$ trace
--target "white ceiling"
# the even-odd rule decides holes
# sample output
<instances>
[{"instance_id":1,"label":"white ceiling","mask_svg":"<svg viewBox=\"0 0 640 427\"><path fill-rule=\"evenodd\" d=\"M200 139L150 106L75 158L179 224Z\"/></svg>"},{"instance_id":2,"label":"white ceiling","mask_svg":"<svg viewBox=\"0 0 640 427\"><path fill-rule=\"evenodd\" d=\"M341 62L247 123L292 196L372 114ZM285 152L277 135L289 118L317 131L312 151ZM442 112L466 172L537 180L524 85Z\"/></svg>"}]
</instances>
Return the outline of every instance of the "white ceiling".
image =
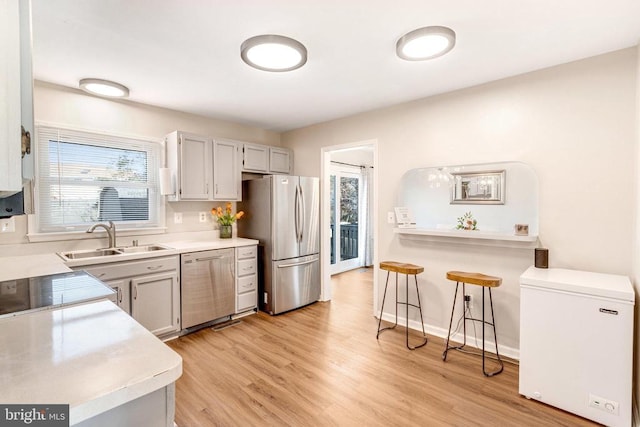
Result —
<instances>
[{"instance_id":1,"label":"white ceiling","mask_svg":"<svg viewBox=\"0 0 640 427\"><path fill-rule=\"evenodd\" d=\"M640 0L231 0L33 0L34 78L75 88L81 78L102 78L120 82L131 89L130 100L279 131L284 131L535 70L636 45L640 39ZM247 38L261 34L280 34L297 39L307 47L309 58L305 67L288 73L270 73L249 68L240 58L240 44ZM457 33L457 46L447 55L430 61L408 62L395 57L395 42L407 32L428 25L447 25Z\"/></svg>"}]
</instances>

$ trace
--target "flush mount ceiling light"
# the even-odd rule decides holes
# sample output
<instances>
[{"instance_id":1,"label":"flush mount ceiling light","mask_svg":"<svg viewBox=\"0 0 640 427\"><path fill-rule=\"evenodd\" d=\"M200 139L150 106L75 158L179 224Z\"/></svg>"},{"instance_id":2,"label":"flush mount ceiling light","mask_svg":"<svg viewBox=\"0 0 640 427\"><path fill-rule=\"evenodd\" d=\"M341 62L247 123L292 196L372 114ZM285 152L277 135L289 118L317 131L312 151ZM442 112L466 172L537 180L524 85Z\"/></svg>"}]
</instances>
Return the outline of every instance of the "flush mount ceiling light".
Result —
<instances>
[{"instance_id":1,"label":"flush mount ceiling light","mask_svg":"<svg viewBox=\"0 0 640 427\"><path fill-rule=\"evenodd\" d=\"M396 48L397 55L404 60L415 61L432 59L443 55L450 51L454 46L456 37L455 32L449 28L440 26L429 26L412 31L406 34L397 41Z\"/></svg>"},{"instance_id":2,"label":"flush mount ceiling light","mask_svg":"<svg viewBox=\"0 0 640 427\"><path fill-rule=\"evenodd\" d=\"M307 60L307 51L304 45L294 39L278 35L260 35L248 39L241 44L241 56L244 62L257 69L265 71L282 72L294 70L303 66Z\"/></svg>"},{"instance_id":3,"label":"flush mount ceiling light","mask_svg":"<svg viewBox=\"0 0 640 427\"><path fill-rule=\"evenodd\" d=\"M100 79L89 78L80 80L79 85L81 89L89 93L96 95L113 98L123 98L129 96L129 89L122 85L111 81Z\"/></svg>"}]
</instances>

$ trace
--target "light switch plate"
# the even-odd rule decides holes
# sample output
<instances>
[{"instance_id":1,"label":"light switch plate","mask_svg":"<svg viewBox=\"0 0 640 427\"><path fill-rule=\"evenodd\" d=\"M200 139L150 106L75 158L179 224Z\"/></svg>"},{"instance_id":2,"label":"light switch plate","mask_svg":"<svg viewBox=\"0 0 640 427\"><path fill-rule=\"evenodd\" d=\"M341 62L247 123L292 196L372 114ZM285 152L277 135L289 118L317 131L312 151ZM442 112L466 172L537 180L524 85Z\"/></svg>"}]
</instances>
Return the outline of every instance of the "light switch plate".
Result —
<instances>
[{"instance_id":1,"label":"light switch plate","mask_svg":"<svg viewBox=\"0 0 640 427\"><path fill-rule=\"evenodd\" d=\"M182 217L182 213L178 212L174 213L174 224L182 224L183 220Z\"/></svg>"},{"instance_id":2,"label":"light switch plate","mask_svg":"<svg viewBox=\"0 0 640 427\"><path fill-rule=\"evenodd\" d=\"M0 220L0 232L3 233L15 232L15 220L12 216L11 218L1 219Z\"/></svg>"},{"instance_id":3,"label":"light switch plate","mask_svg":"<svg viewBox=\"0 0 640 427\"><path fill-rule=\"evenodd\" d=\"M388 212L387 220L389 224L394 224L395 222L395 216L394 212L390 212L392 211Z\"/></svg>"}]
</instances>

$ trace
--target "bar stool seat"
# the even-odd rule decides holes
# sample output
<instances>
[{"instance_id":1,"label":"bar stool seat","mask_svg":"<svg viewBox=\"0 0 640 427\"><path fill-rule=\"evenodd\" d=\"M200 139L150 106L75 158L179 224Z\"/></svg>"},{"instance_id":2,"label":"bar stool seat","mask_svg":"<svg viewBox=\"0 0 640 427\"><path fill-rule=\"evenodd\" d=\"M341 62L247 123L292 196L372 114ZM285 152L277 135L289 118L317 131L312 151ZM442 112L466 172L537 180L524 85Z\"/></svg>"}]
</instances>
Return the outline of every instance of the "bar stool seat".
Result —
<instances>
[{"instance_id":1,"label":"bar stool seat","mask_svg":"<svg viewBox=\"0 0 640 427\"><path fill-rule=\"evenodd\" d=\"M427 338L424 329L424 323L422 314L420 298L417 280L417 275L424 271L424 267L412 264L393 261L385 261L380 263L380 270L387 270L387 277L383 296L383 300L380 312L378 328L376 339L378 339L381 332L390 329L394 329L398 323L398 305L405 305L406 309L406 347L412 351L427 344ZM396 273L395 288L396 286L396 307L395 324L389 327L381 328L382 315L386 298L389 276L391 272ZM421 344L414 346L409 346L409 306L419 309L423 337L424 339ZM410 274L414 276L418 305L409 303L408 294L408 278ZM406 278L405 285L406 283L405 301L398 301L398 274L404 274Z\"/></svg>"},{"instance_id":2,"label":"bar stool seat","mask_svg":"<svg viewBox=\"0 0 640 427\"><path fill-rule=\"evenodd\" d=\"M504 366L499 354L491 290L501 285L502 281L500 277L491 276L480 273L473 273L457 271L450 271L446 273L447 280L456 281L456 286L448 334L442 358L445 362L449 350L462 350L466 345L466 324L467 320L482 323L482 364L483 374L488 377L496 375L503 371ZM460 283L462 286L463 304L467 296L465 284L477 285L482 287L482 319L477 319L467 315L467 309L463 307L463 341L462 345L456 346L449 346L451 331L455 308L458 291ZM497 360L499 364L499 369L488 373L485 366L485 328L486 324L492 326L493 330ZM485 289L488 289L491 313L491 322L485 320Z\"/></svg>"}]
</instances>

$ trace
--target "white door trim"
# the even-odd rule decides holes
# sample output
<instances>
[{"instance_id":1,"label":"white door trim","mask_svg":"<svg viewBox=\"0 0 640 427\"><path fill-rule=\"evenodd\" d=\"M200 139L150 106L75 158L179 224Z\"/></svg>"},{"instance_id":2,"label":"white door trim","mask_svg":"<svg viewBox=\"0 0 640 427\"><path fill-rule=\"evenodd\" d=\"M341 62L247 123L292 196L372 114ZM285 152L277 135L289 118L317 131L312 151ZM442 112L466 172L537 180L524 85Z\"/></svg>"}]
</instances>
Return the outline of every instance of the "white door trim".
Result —
<instances>
[{"instance_id":1,"label":"white door trim","mask_svg":"<svg viewBox=\"0 0 640 427\"><path fill-rule=\"evenodd\" d=\"M356 142L322 147L321 152L320 178L321 188L320 243L322 288L320 300L325 301L331 300L332 296L330 265L330 188L329 184L331 152L343 149L368 146L373 148L373 194L372 201L373 247L374 254L373 261L373 301L372 312L375 317L378 313L376 308L378 299L378 255L379 251L378 242L379 229L378 210L379 167L378 156L378 143L377 139Z\"/></svg>"}]
</instances>

